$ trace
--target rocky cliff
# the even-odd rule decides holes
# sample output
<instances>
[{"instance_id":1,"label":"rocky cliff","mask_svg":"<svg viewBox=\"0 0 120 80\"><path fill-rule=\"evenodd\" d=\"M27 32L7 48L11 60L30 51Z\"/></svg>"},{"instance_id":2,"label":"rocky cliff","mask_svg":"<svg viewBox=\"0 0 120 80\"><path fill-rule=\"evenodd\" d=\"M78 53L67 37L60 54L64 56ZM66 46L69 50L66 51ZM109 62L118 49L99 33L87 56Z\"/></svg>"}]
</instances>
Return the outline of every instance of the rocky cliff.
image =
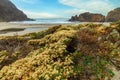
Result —
<instances>
[{"instance_id":1,"label":"rocky cliff","mask_svg":"<svg viewBox=\"0 0 120 80\"><path fill-rule=\"evenodd\" d=\"M28 18L27 17L23 12L16 8L16 6L9 0L0 0L0 21L19 21L28 20L32 20Z\"/></svg>"},{"instance_id":2,"label":"rocky cliff","mask_svg":"<svg viewBox=\"0 0 120 80\"><path fill-rule=\"evenodd\" d=\"M75 21L88 22L104 22L105 20L105 16L104 16L101 14L95 14L87 12L85 13L83 13L78 16L77 15L70 17L72 18L68 21Z\"/></svg>"},{"instance_id":3,"label":"rocky cliff","mask_svg":"<svg viewBox=\"0 0 120 80\"><path fill-rule=\"evenodd\" d=\"M106 18L107 23L108 22L112 22L120 20L120 7L118 8L117 8L109 12Z\"/></svg>"}]
</instances>

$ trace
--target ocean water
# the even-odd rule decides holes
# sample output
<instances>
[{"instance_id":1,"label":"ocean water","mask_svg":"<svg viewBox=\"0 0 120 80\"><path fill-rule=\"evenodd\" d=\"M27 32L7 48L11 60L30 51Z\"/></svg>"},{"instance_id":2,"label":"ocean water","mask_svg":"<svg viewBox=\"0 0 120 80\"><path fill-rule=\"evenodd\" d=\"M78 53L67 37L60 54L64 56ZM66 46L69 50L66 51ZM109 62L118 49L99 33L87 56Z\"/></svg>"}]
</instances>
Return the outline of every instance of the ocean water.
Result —
<instances>
[{"instance_id":1,"label":"ocean water","mask_svg":"<svg viewBox=\"0 0 120 80\"><path fill-rule=\"evenodd\" d=\"M0 35L1 36L6 36L19 34L17 35L23 35L28 33L37 32L48 29L50 27L53 25L62 24L72 24L72 22L67 21L70 19L66 18L56 18L42 19L38 18L36 19L34 20L36 21L13 21L8 23L11 23L12 25L16 24L14 25L21 25L21 26L22 29L23 26L22 25L24 25L24 24L28 26L24 26L24 28L26 28L22 31L14 31L13 29L13 31L1 34ZM28 24L34 24L32 26ZM14 28L19 28L17 26ZM36 24L38 24L37 26L36 28ZM9 28L13 28L15 27L11 27ZM20 29L20 26L19 27Z\"/></svg>"},{"instance_id":2,"label":"ocean water","mask_svg":"<svg viewBox=\"0 0 120 80\"><path fill-rule=\"evenodd\" d=\"M66 24L73 23L69 21L68 22L69 18L50 18L46 19L38 18L33 20L36 20L34 21L18 21L12 22L10 23L15 23L28 24Z\"/></svg>"},{"instance_id":3,"label":"ocean water","mask_svg":"<svg viewBox=\"0 0 120 80\"><path fill-rule=\"evenodd\" d=\"M19 35L23 35L29 33L36 32L48 29L49 27L53 27L50 25L55 25L59 24L57 25L62 24L84 24L89 22L73 22L67 21L70 19L66 18L56 18L46 19L42 19L38 18L40 19L35 19L35 21L18 21L10 22L12 25L17 24L18 26L18 24L22 26L23 25L25 24L26 25L26 24L29 25L29 26L25 26L24 29L25 27L24 31L20 31L16 32L15 31L6 33L4 34L0 34L0 36L6 36L18 34ZM102 23L102 24L109 25L109 23ZM30 24L34 24L31 26L29 24ZM100 24L99 22L96 24ZM36 24L38 24L37 26L36 28ZM16 28L18 28L17 25ZM14 27L9 27L12 28Z\"/></svg>"},{"instance_id":4,"label":"ocean water","mask_svg":"<svg viewBox=\"0 0 120 80\"><path fill-rule=\"evenodd\" d=\"M33 20L35 21L18 21L10 22L10 23L23 24L81 24L92 23L90 22L78 22L80 21L76 22L78 21L74 22L69 21L68 22L69 18L49 18L45 19L41 18L37 18L35 19ZM92 22L98 24L103 24L108 25L110 23L106 22Z\"/></svg>"}]
</instances>

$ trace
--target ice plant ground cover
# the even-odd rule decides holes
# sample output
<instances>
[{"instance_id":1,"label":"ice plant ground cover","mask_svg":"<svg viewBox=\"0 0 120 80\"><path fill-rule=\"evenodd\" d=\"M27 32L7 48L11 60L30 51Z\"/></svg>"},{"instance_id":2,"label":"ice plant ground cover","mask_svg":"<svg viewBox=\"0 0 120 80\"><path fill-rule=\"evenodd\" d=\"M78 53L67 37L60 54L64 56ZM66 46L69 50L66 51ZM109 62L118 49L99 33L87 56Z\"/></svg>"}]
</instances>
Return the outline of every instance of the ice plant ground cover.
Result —
<instances>
[{"instance_id":1,"label":"ice plant ground cover","mask_svg":"<svg viewBox=\"0 0 120 80\"><path fill-rule=\"evenodd\" d=\"M120 67L120 22L115 22L117 23L111 23L111 25L110 26L106 26L101 24L94 24L72 25L62 26L64 25L55 26L46 30L36 33L32 33L22 36L4 37L0 37L0 80L110 80L116 75L113 70L113 68L119 71Z\"/></svg>"}]
</instances>

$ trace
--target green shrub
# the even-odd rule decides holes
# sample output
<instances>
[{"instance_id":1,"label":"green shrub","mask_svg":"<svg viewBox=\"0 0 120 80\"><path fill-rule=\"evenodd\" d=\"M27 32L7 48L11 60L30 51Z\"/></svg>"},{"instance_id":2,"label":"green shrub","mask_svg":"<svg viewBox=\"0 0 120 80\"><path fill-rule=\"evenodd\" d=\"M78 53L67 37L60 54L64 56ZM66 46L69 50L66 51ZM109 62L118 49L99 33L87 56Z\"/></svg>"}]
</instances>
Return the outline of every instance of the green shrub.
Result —
<instances>
[{"instance_id":1,"label":"green shrub","mask_svg":"<svg viewBox=\"0 0 120 80\"><path fill-rule=\"evenodd\" d=\"M23 37L20 36L14 37L1 38L0 43L3 47L0 47L1 52L0 53L0 60L6 65L2 65L3 67L0 71L0 80L52 80L82 80L80 79L89 80L107 80L105 79L111 80L114 75L113 68L120 69L120 54L119 37L119 33L116 28L111 27L113 26L107 27L103 26L105 25L93 24L89 24L83 25L85 24L81 25L73 25L63 26L59 25L59 26L52 27L47 30L42 31L37 33L33 33ZM112 35L113 39L110 39ZM5 47L7 46L8 48ZM19 46L20 48L17 47Z\"/></svg>"}]
</instances>

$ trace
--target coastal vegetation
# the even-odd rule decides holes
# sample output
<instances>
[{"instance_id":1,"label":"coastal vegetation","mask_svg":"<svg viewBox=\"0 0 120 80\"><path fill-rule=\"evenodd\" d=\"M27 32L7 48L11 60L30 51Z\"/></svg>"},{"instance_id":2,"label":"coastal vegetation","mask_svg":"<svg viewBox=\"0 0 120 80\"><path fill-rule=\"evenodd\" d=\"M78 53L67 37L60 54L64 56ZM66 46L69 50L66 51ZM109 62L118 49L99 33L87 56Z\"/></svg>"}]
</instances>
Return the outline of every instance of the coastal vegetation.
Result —
<instances>
[{"instance_id":1,"label":"coastal vegetation","mask_svg":"<svg viewBox=\"0 0 120 80\"><path fill-rule=\"evenodd\" d=\"M114 69L118 71L119 71L120 67L120 22L114 22L116 23L111 23L110 26L106 26L102 24L96 24L90 23L90 24L68 25L61 25L55 26L43 31L35 33L32 33L21 36L15 35L17 36L0 37L0 80L110 80L116 76Z\"/></svg>"},{"instance_id":2,"label":"coastal vegetation","mask_svg":"<svg viewBox=\"0 0 120 80\"><path fill-rule=\"evenodd\" d=\"M25 30L25 28L10 28L6 29L0 30L0 34L3 34L11 32L16 32Z\"/></svg>"}]
</instances>

